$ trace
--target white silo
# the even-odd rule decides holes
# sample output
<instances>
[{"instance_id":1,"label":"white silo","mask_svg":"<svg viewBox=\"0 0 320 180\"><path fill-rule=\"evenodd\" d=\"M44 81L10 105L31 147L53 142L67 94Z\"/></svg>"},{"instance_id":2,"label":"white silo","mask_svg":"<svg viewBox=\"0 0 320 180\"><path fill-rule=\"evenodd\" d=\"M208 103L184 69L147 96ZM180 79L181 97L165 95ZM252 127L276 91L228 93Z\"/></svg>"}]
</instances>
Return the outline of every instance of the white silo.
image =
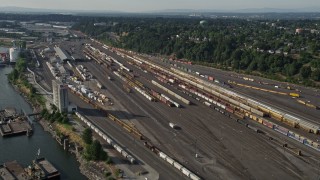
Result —
<instances>
[{"instance_id":1,"label":"white silo","mask_svg":"<svg viewBox=\"0 0 320 180\"><path fill-rule=\"evenodd\" d=\"M10 59L10 63L15 63L19 55L20 51L18 48L10 48L9 51Z\"/></svg>"}]
</instances>

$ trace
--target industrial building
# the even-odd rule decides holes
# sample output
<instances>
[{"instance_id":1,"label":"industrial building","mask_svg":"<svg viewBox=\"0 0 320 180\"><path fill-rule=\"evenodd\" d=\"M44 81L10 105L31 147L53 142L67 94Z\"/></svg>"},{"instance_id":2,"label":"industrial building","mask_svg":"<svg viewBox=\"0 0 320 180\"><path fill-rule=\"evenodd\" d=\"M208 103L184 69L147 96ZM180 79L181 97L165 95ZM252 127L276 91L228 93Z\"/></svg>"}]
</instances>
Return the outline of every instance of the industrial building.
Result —
<instances>
[{"instance_id":1,"label":"industrial building","mask_svg":"<svg viewBox=\"0 0 320 180\"><path fill-rule=\"evenodd\" d=\"M8 57L9 57L9 53L7 52L9 52L8 48L0 47L0 62L4 62L7 61Z\"/></svg>"},{"instance_id":2,"label":"industrial building","mask_svg":"<svg viewBox=\"0 0 320 180\"><path fill-rule=\"evenodd\" d=\"M52 82L53 96L53 101L54 105L58 108L60 112L67 112L68 110L69 101L68 100L68 89L67 85L63 84L61 81L57 80L53 80Z\"/></svg>"},{"instance_id":3,"label":"industrial building","mask_svg":"<svg viewBox=\"0 0 320 180\"><path fill-rule=\"evenodd\" d=\"M63 61L67 60L71 60L72 59L70 55L64 50L59 47L54 47L55 52L56 50L56 55L60 57L59 58Z\"/></svg>"},{"instance_id":4,"label":"industrial building","mask_svg":"<svg viewBox=\"0 0 320 180\"><path fill-rule=\"evenodd\" d=\"M20 49L16 48L10 48L9 51L10 59L10 63L15 63L16 62L20 52Z\"/></svg>"}]
</instances>

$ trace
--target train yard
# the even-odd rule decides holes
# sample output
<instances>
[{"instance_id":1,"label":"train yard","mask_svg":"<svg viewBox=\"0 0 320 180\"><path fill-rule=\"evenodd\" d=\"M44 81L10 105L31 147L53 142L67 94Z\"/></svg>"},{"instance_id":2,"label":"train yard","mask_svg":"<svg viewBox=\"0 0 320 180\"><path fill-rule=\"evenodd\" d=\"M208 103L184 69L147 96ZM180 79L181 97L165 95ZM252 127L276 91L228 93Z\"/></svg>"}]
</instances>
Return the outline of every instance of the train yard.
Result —
<instances>
[{"instance_id":1,"label":"train yard","mask_svg":"<svg viewBox=\"0 0 320 180\"><path fill-rule=\"evenodd\" d=\"M318 103L296 98L304 97L310 98L311 94L303 95L299 92L287 89L275 90L266 85L258 86L255 82L231 76L209 74L207 69L192 69L194 65L181 63L174 65L169 62L151 60L139 55L106 46L96 41L88 41L83 46L82 51L87 60L83 61L66 63L67 68L74 72L67 82L74 97L81 97L74 102L83 110L83 116L87 116L86 123L90 126L89 122L99 124L99 128L93 129L104 138L103 134L106 128L110 123L114 123L144 148L133 148L139 152L125 148L127 143L131 143L132 139L128 137L128 142L121 141L122 146L113 146L132 163L136 163L143 158L143 151L151 151L156 160L166 164L166 168L174 169L171 178L210 179L268 179L277 177L295 179L314 178L318 176L320 151L319 132L320 128ZM159 172L160 178L167 179L163 169ZM92 116L86 108L96 112L100 116ZM277 100L273 101L271 96L282 97ZM299 104L297 100L304 101L304 107ZM104 137L112 146L111 138ZM314 104L315 108L311 108L305 104ZM296 103L283 106L289 102Z\"/></svg>"}]
</instances>

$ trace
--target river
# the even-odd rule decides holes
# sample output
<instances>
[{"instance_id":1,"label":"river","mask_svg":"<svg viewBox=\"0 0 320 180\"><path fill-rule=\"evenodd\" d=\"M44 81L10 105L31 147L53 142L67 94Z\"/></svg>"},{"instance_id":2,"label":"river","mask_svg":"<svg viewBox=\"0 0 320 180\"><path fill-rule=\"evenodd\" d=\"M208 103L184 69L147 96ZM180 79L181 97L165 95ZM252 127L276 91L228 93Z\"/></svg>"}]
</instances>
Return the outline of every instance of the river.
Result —
<instances>
[{"instance_id":1,"label":"river","mask_svg":"<svg viewBox=\"0 0 320 180\"><path fill-rule=\"evenodd\" d=\"M34 133L31 137L23 136L25 135L19 136L4 138L0 136L0 162L1 164L8 161L16 160L20 163L25 167L32 162L40 148L40 157L44 157L48 160L60 171L61 175L61 179L73 179L77 180L86 179L80 172L79 168L79 164L74 156L69 153L65 152L61 146L53 139L49 133L44 131L40 124L34 122ZM12 71L12 67L0 67L0 108L2 109L6 107L15 107L19 111L23 110L27 113L31 113L32 111L31 107L18 92L16 92L8 82L6 74L10 73Z\"/></svg>"}]
</instances>

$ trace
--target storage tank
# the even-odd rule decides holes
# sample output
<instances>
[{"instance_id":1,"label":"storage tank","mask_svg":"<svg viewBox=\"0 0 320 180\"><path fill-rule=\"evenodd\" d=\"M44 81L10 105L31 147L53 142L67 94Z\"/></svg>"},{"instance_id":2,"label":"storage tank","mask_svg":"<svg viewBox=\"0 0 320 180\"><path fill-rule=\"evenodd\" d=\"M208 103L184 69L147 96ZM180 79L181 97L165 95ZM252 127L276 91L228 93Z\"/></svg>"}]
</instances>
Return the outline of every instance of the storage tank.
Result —
<instances>
[{"instance_id":1,"label":"storage tank","mask_svg":"<svg viewBox=\"0 0 320 180\"><path fill-rule=\"evenodd\" d=\"M11 63L15 63L19 55L20 51L18 48L10 48L9 51L10 57L10 61Z\"/></svg>"}]
</instances>

